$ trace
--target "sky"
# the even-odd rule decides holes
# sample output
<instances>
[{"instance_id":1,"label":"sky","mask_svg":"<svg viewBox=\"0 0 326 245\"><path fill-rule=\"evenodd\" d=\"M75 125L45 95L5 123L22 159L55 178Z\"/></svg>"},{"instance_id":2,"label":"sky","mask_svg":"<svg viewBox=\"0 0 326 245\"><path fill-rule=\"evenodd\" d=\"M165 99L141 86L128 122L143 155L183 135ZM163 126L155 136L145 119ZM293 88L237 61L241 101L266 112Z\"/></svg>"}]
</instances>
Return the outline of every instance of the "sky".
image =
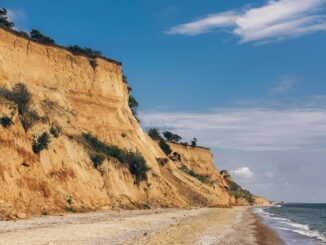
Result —
<instances>
[{"instance_id":1,"label":"sky","mask_svg":"<svg viewBox=\"0 0 326 245\"><path fill-rule=\"evenodd\" d=\"M157 127L163 130L168 129L181 135L185 140L198 139L198 144L212 149L215 163L219 170L227 169L241 185L256 194L272 200L295 202L326 202L326 46L326 0L219 0L120 0L71 0L67 1L19 0L0 0L0 6L8 9L10 19L15 22L17 29L28 31L34 28L55 39L58 44L86 46L103 51L105 56L121 61L134 95L140 103L139 114L143 128Z\"/></svg>"}]
</instances>

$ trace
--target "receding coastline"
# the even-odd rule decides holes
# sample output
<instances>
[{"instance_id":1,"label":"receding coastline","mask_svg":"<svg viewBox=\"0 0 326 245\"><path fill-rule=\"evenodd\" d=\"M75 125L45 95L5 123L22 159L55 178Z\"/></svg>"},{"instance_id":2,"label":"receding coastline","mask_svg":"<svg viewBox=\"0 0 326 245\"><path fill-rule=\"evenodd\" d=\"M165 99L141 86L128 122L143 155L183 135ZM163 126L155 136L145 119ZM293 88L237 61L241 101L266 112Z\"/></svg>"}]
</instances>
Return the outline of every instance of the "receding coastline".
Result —
<instances>
[{"instance_id":1,"label":"receding coastline","mask_svg":"<svg viewBox=\"0 0 326 245\"><path fill-rule=\"evenodd\" d=\"M235 207L231 208L206 208L184 209L163 209L141 210L123 210L67 215L61 215L36 218L28 220L10 221L4 221L0 222L0 239L2 245L23 244L35 245L46 244L62 245L81 244L95 245L102 244L126 244L139 245L144 244L148 245L165 244L190 244L201 245L211 244L228 245L232 244L251 245L281 245L283 244L274 231L262 223L260 219L251 211L251 207Z\"/></svg>"}]
</instances>

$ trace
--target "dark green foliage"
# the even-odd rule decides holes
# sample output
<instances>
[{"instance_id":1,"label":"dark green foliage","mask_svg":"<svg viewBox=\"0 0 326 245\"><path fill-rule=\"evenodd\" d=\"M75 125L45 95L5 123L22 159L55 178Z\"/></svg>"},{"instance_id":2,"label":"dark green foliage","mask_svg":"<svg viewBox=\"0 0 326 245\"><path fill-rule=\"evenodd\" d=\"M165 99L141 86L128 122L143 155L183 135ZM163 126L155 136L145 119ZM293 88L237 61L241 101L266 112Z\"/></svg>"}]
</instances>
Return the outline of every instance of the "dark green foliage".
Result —
<instances>
[{"instance_id":1,"label":"dark green foliage","mask_svg":"<svg viewBox=\"0 0 326 245\"><path fill-rule=\"evenodd\" d=\"M36 111L32 110L33 111L28 111L19 116L23 127L26 132L35 124L35 122L42 119L38 114Z\"/></svg>"},{"instance_id":2,"label":"dark green foliage","mask_svg":"<svg viewBox=\"0 0 326 245\"><path fill-rule=\"evenodd\" d=\"M32 100L32 96L31 94L24 83L18 83L16 84L15 84L11 91L5 88L0 88L0 95L10 101L13 101L18 107L18 111L20 115L21 115L28 111Z\"/></svg>"},{"instance_id":3,"label":"dark green foliage","mask_svg":"<svg viewBox=\"0 0 326 245\"><path fill-rule=\"evenodd\" d=\"M30 37L34 40L42 43L49 44L55 44L55 41L49 37L44 35L39 31L35 29L32 29L31 33L30 31Z\"/></svg>"},{"instance_id":4,"label":"dark green foliage","mask_svg":"<svg viewBox=\"0 0 326 245\"><path fill-rule=\"evenodd\" d=\"M158 129L156 128L150 128L149 130L148 128L148 132L147 130L149 136L153 139L156 140L162 140L162 138Z\"/></svg>"},{"instance_id":5,"label":"dark green foliage","mask_svg":"<svg viewBox=\"0 0 326 245\"><path fill-rule=\"evenodd\" d=\"M42 214L40 215L47 216L48 214L48 212L44 211L40 213Z\"/></svg>"},{"instance_id":6,"label":"dark green foliage","mask_svg":"<svg viewBox=\"0 0 326 245\"><path fill-rule=\"evenodd\" d=\"M140 153L128 152L126 161L127 161L130 173L134 175L136 179L136 181L135 181L137 184L141 182L142 181L147 180L147 171L151 169L147 166L146 161Z\"/></svg>"},{"instance_id":7,"label":"dark green foliage","mask_svg":"<svg viewBox=\"0 0 326 245\"><path fill-rule=\"evenodd\" d=\"M50 135L46 132L44 132L44 133L40 135L37 139L36 141L35 139L32 146L34 154L35 153L40 153L42 150L47 149L48 145L51 141L50 139Z\"/></svg>"},{"instance_id":8,"label":"dark green foliage","mask_svg":"<svg viewBox=\"0 0 326 245\"><path fill-rule=\"evenodd\" d=\"M66 201L71 207L72 204L72 200L70 196Z\"/></svg>"},{"instance_id":9,"label":"dark green foliage","mask_svg":"<svg viewBox=\"0 0 326 245\"><path fill-rule=\"evenodd\" d=\"M180 144L184 146L188 146L190 144L187 142L181 142Z\"/></svg>"},{"instance_id":10,"label":"dark green foliage","mask_svg":"<svg viewBox=\"0 0 326 245\"><path fill-rule=\"evenodd\" d=\"M4 8L0 8L0 26L11 29L12 28L14 27L14 23L9 21L8 22L7 10Z\"/></svg>"},{"instance_id":11,"label":"dark green foliage","mask_svg":"<svg viewBox=\"0 0 326 245\"><path fill-rule=\"evenodd\" d=\"M132 112L132 113L135 117L137 116L137 112L139 105L137 101L134 96L130 95L129 94L128 104Z\"/></svg>"},{"instance_id":12,"label":"dark green foliage","mask_svg":"<svg viewBox=\"0 0 326 245\"><path fill-rule=\"evenodd\" d=\"M102 55L102 52L97 50L94 50L90 48L85 47L83 48L76 45L72 46L69 46L66 48L74 54L77 55L85 55L91 58L94 58Z\"/></svg>"},{"instance_id":13,"label":"dark green foliage","mask_svg":"<svg viewBox=\"0 0 326 245\"><path fill-rule=\"evenodd\" d=\"M114 145L109 145L105 143L102 142L95 137L88 133L85 133L81 135L91 149L96 152L105 154L107 156L113 157L120 161L121 162L125 162L126 160L126 152L118 147Z\"/></svg>"},{"instance_id":14,"label":"dark green foliage","mask_svg":"<svg viewBox=\"0 0 326 245\"><path fill-rule=\"evenodd\" d=\"M227 179L225 180L227 181L229 188L228 190L231 195L232 195L237 199L239 198L243 198L247 200L247 201L250 205L254 204L254 200L253 196L249 191L244 189L236 183Z\"/></svg>"},{"instance_id":15,"label":"dark green foliage","mask_svg":"<svg viewBox=\"0 0 326 245\"><path fill-rule=\"evenodd\" d=\"M96 153L92 153L90 157L92 161L95 168L98 168L103 162L106 158L106 155L102 153L94 152Z\"/></svg>"},{"instance_id":16,"label":"dark green foliage","mask_svg":"<svg viewBox=\"0 0 326 245\"><path fill-rule=\"evenodd\" d=\"M88 146L92 151L90 156L93 163L96 168L102 164L106 157L111 157L116 158L119 162L123 163L127 163L130 173L135 176L135 183L139 184L142 181L147 180L147 172L150 168L147 166L146 161L143 157L140 152L130 152L126 150L121 149L114 145L110 145L103 142L99 140L95 137L88 133L84 133L78 138L80 142Z\"/></svg>"},{"instance_id":17,"label":"dark green foliage","mask_svg":"<svg viewBox=\"0 0 326 245\"><path fill-rule=\"evenodd\" d=\"M26 38L30 38L30 37L29 33L22 31L21 32L20 30L19 35Z\"/></svg>"},{"instance_id":18,"label":"dark green foliage","mask_svg":"<svg viewBox=\"0 0 326 245\"><path fill-rule=\"evenodd\" d=\"M97 66L97 63L95 59L89 59L89 62L93 69L95 70Z\"/></svg>"},{"instance_id":19,"label":"dark green foliage","mask_svg":"<svg viewBox=\"0 0 326 245\"><path fill-rule=\"evenodd\" d=\"M69 212L76 213L76 210L72 207L64 207L64 211L65 210Z\"/></svg>"},{"instance_id":20,"label":"dark green foliage","mask_svg":"<svg viewBox=\"0 0 326 245\"><path fill-rule=\"evenodd\" d=\"M192 170L188 169L187 166L183 165L179 168L179 169L193 177L197 178L197 179L203 183L210 183L210 178L207 176L201 175L196 173Z\"/></svg>"},{"instance_id":21,"label":"dark green foliage","mask_svg":"<svg viewBox=\"0 0 326 245\"><path fill-rule=\"evenodd\" d=\"M59 127L59 126L54 125L54 127L53 125L50 129L50 133L56 138L58 138L60 135L60 131L61 131Z\"/></svg>"},{"instance_id":22,"label":"dark green foliage","mask_svg":"<svg viewBox=\"0 0 326 245\"><path fill-rule=\"evenodd\" d=\"M170 142L177 143L181 140L182 140L182 137L169 131L165 131L164 133L163 131L163 135L166 140Z\"/></svg>"},{"instance_id":23,"label":"dark green foliage","mask_svg":"<svg viewBox=\"0 0 326 245\"><path fill-rule=\"evenodd\" d=\"M1 96L10 101L14 102L17 106L20 119L25 131L27 131L34 125L35 121L37 121L42 119L35 110L30 110L30 106L32 102L32 96L31 94L24 83L18 83L13 86L12 90L0 87L0 96Z\"/></svg>"},{"instance_id":24,"label":"dark green foliage","mask_svg":"<svg viewBox=\"0 0 326 245\"><path fill-rule=\"evenodd\" d=\"M195 138L193 138L192 142L191 140L191 145L192 147L196 147L197 145L197 139Z\"/></svg>"},{"instance_id":25,"label":"dark green foliage","mask_svg":"<svg viewBox=\"0 0 326 245\"><path fill-rule=\"evenodd\" d=\"M127 135L126 133L121 133L121 135L124 139Z\"/></svg>"},{"instance_id":26,"label":"dark green foliage","mask_svg":"<svg viewBox=\"0 0 326 245\"><path fill-rule=\"evenodd\" d=\"M8 128L13 125L12 119L6 116L0 118L0 123L4 128Z\"/></svg>"},{"instance_id":27,"label":"dark green foliage","mask_svg":"<svg viewBox=\"0 0 326 245\"><path fill-rule=\"evenodd\" d=\"M170 147L164 140L160 140L159 143L159 145L162 150L166 155L170 155L172 152L171 148Z\"/></svg>"}]
</instances>

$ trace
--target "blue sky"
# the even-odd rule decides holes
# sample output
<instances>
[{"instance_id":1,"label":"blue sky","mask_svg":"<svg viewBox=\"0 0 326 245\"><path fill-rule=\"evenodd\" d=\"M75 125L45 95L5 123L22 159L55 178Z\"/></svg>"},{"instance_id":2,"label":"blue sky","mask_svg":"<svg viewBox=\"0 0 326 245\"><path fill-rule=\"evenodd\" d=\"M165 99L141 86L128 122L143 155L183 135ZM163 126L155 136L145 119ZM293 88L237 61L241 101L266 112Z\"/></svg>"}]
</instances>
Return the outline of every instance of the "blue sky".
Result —
<instances>
[{"instance_id":1,"label":"blue sky","mask_svg":"<svg viewBox=\"0 0 326 245\"><path fill-rule=\"evenodd\" d=\"M326 41L326 0L289 0L267 1L243 0L222 1L210 0L197 1L191 0L162 0L82 1L0 0L0 4L10 10L11 19L16 22L19 29L28 31L35 28L55 39L57 43L64 45L76 44L102 50L104 55L123 62L123 68L141 106L141 118L144 127L154 126L162 128L169 128L188 139L197 137L200 144L211 147L214 153L217 167L231 170L240 183L254 192L275 200L321 202L326 202L325 178L326 140Z\"/></svg>"}]
</instances>

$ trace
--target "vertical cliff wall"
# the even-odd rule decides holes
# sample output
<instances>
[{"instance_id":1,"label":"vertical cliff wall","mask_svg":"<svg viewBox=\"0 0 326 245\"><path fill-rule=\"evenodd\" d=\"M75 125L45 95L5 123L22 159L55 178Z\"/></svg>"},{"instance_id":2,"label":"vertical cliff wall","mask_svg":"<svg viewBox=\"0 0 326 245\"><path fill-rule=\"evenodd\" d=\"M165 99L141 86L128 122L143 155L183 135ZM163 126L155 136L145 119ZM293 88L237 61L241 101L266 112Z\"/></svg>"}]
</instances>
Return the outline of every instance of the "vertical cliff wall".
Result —
<instances>
[{"instance_id":1,"label":"vertical cliff wall","mask_svg":"<svg viewBox=\"0 0 326 245\"><path fill-rule=\"evenodd\" d=\"M74 55L63 48L36 43L4 30L0 28L0 86L9 89L21 81L27 86L33 97L32 107L44 120L40 120L27 132L23 129L17 110L17 106L4 98L0 97L0 116L10 116L15 124L8 128L0 127L0 218L26 217L25 215L37 215L43 212L60 212L70 207L79 211L118 207L134 208L149 207L227 206L235 203L235 199L225 188L225 182L213 164L210 151L205 149L171 145L176 155L182 158L171 160L162 152L157 143L144 133L128 107L128 88L122 77L122 69L119 63L96 57L96 67L92 66L87 57ZM139 185L135 184L135 179L126 166L114 159L105 160L100 170L95 169L89 155L89 150L74 137L83 133L90 133L102 141L143 155L150 169L147 173L148 181L142 181ZM32 149L33 139L44 132L49 132L51 125L57 125L62 129L59 138L52 137L48 148L35 155ZM209 177L209 182L201 181L187 173L182 166Z\"/></svg>"}]
</instances>

